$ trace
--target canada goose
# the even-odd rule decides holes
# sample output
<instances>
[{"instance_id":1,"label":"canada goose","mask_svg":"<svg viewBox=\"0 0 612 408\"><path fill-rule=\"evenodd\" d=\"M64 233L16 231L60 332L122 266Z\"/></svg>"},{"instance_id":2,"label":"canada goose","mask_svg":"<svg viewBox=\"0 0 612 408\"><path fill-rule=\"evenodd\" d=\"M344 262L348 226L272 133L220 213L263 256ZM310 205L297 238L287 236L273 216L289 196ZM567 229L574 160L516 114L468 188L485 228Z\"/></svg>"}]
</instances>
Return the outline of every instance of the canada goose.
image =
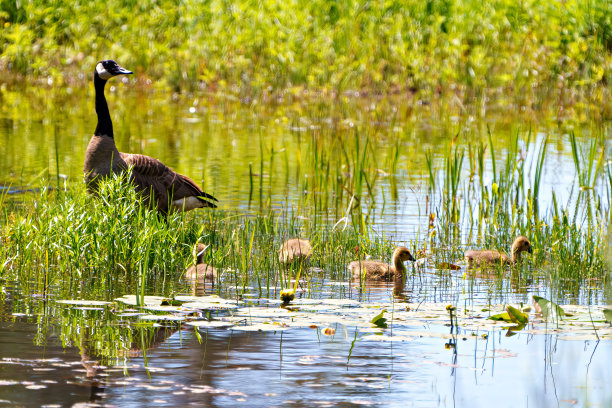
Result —
<instances>
[{"instance_id":1,"label":"canada goose","mask_svg":"<svg viewBox=\"0 0 612 408\"><path fill-rule=\"evenodd\" d=\"M403 262L408 261L415 261L408 249L406 247L400 246L395 249L392 256L392 265L379 261L354 261L349 264L348 268L354 279L358 279L365 273L365 280L372 281L384 281L397 280L404 277L402 276L407 272Z\"/></svg>"},{"instance_id":2,"label":"canada goose","mask_svg":"<svg viewBox=\"0 0 612 408\"><path fill-rule=\"evenodd\" d=\"M158 211L164 215L174 209L187 211L195 208L206 207L217 207L212 201L218 201L212 196L202 191L195 182L185 176L175 172L158 160L148 156L137 154L121 153L117 150L115 142L112 123L104 91L105 84L112 76L132 74L132 72L121 67L113 60L99 61L94 71L95 107L98 120L96 129L88 145L85 156L84 167L85 179L90 193L96 193L99 179L114 173L125 171L131 166L132 170L131 179L137 190L143 194L148 202L154 204Z\"/></svg>"},{"instance_id":3,"label":"canada goose","mask_svg":"<svg viewBox=\"0 0 612 408\"><path fill-rule=\"evenodd\" d=\"M289 264L298 261L303 261L308 262L311 258L313 249L311 244L309 240L301 239L297 238L293 238L285 241L279 250L279 262L282 264Z\"/></svg>"},{"instance_id":4,"label":"canada goose","mask_svg":"<svg viewBox=\"0 0 612 408\"><path fill-rule=\"evenodd\" d=\"M209 280L213 285L216 281L217 276L217 272L215 268L203 262L203 256L205 251L207 247L203 244L199 243L197 247L197 265L193 265L189 267L185 274L186 279L190 282L195 283L201 283L205 284Z\"/></svg>"},{"instance_id":5,"label":"canada goose","mask_svg":"<svg viewBox=\"0 0 612 408\"><path fill-rule=\"evenodd\" d=\"M489 267L497 265L509 265L514 264L520 260L522 251L525 251L531 254L532 252L532 248L528 239L524 236L518 236L513 243L511 250L511 259L505 254L498 251L490 250L469 250L464 253L465 258L468 264L468 268Z\"/></svg>"}]
</instances>

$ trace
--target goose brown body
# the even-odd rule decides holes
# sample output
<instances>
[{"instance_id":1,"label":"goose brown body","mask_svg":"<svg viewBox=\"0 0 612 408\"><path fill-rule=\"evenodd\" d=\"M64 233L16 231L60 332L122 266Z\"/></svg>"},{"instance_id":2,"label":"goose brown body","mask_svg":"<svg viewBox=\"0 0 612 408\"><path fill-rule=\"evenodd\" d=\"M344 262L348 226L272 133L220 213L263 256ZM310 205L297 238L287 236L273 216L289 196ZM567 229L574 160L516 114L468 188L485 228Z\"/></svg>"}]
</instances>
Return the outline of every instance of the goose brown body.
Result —
<instances>
[{"instance_id":1,"label":"goose brown body","mask_svg":"<svg viewBox=\"0 0 612 408\"><path fill-rule=\"evenodd\" d=\"M174 171L157 159L145 155L124 153L118 151L115 143L112 125L107 103L104 94L104 87L108 79L115 75L132 73L116 65L115 61L108 60L99 62L94 73L94 84L96 95L96 111L98 118L98 126L88 145L85 156L84 167L85 180L91 193L96 193L99 180L114 173L124 172L131 167L131 180L138 191L142 193L148 203L156 208L160 213L165 214L173 210L188 210L204 207L216 207L214 197L206 193L191 179Z\"/></svg>"},{"instance_id":2,"label":"goose brown body","mask_svg":"<svg viewBox=\"0 0 612 408\"><path fill-rule=\"evenodd\" d=\"M197 264L189 267L185 273L185 278L190 282L197 284L202 283L204 284L208 281L214 285L216 281L217 275L217 271L214 267L203 262L203 256L206 248L207 247L200 243L197 248Z\"/></svg>"},{"instance_id":3,"label":"goose brown body","mask_svg":"<svg viewBox=\"0 0 612 408\"><path fill-rule=\"evenodd\" d=\"M501 252L493 250L471 250L465 251L464 256L467 262L469 268L475 268L492 267L502 265L512 265L516 263L520 260L522 252L532 253L532 248L528 239L523 236L518 236L513 243L511 250L511 258Z\"/></svg>"},{"instance_id":4,"label":"goose brown body","mask_svg":"<svg viewBox=\"0 0 612 408\"><path fill-rule=\"evenodd\" d=\"M369 281L388 281L402 279L404 274L406 273L405 261L413 261L415 260L409 251L406 247L397 247L394 251L392 257L392 265L386 263L381 261L354 261L349 264L348 268L354 279L359 279L362 277Z\"/></svg>"},{"instance_id":5,"label":"goose brown body","mask_svg":"<svg viewBox=\"0 0 612 408\"><path fill-rule=\"evenodd\" d=\"M309 240L301 239L297 238L293 238L285 241L281 246L279 250L279 262L282 264L288 264L293 262L302 261L308 262L311 258L313 249L311 244Z\"/></svg>"}]
</instances>

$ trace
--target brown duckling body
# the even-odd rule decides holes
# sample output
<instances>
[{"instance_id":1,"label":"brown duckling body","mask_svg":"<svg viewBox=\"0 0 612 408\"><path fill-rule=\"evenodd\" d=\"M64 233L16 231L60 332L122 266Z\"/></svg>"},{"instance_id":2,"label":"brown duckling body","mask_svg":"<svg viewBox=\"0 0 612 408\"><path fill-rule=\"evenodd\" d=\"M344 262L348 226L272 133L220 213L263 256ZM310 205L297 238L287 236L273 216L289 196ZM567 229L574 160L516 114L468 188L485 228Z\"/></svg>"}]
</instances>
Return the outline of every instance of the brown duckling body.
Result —
<instances>
[{"instance_id":1,"label":"brown duckling body","mask_svg":"<svg viewBox=\"0 0 612 408\"><path fill-rule=\"evenodd\" d=\"M207 247L200 243L197 247L197 265L193 265L189 267L185 274L186 279L190 282L196 284L200 283L204 284L208 281L214 285L216 281L217 277L217 271L214 267L203 262L203 256L205 251Z\"/></svg>"},{"instance_id":2,"label":"brown duckling body","mask_svg":"<svg viewBox=\"0 0 612 408\"><path fill-rule=\"evenodd\" d=\"M297 238L293 238L285 241L279 250L279 262L282 264L288 264L299 261L303 261L308 262L311 258L313 249L311 244L309 240L301 239Z\"/></svg>"},{"instance_id":3,"label":"brown duckling body","mask_svg":"<svg viewBox=\"0 0 612 408\"><path fill-rule=\"evenodd\" d=\"M509 257L505 254L494 250L471 250L465 251L464 256L468 264L468 268L475 268L492 267L498 265L512 265L517 263L521 258L521 253L524 252L532 253L532 248L528 239L523 236L518 236L513 243L511 250L511 257Z\"/></svg>"},{"instance_id":4,"label":"brown duckling body","mask_svg":"<svg viewBox=\"0 0 612 408\"><path fill-rule=\"evenodd\" d=\"M401 246L395 249L392 256L392 265L386 263L381 261L354 261L349 264L348 268L354 279L359 279L362 275L368 281L389 281L398 279L403 277L406 272L405 261L413 261L415 260L409 251L406 247Z\"/></svg>"}]
</instances>

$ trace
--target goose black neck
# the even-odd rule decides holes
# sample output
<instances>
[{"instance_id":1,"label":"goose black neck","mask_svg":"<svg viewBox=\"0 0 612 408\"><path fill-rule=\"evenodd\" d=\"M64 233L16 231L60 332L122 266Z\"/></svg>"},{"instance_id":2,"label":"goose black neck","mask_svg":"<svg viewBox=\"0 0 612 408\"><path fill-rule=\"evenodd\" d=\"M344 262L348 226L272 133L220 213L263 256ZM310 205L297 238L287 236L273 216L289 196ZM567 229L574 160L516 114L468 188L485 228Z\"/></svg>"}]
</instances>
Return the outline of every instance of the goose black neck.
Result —
<instances>
[{"instance_id":1,"label":"goose black neck","mask_svg":"<svg viewBox=\"0 0 612 408\"><path fill-rule=\"evenodd\" d=\"M104 93L104 88L107 81L99 77L98 73L94 72L95 102L95 107L98 119L97 126L94 135L100 136L105 135L114 138L112 123L106 99Z\"/></svg>"}]
</instances>

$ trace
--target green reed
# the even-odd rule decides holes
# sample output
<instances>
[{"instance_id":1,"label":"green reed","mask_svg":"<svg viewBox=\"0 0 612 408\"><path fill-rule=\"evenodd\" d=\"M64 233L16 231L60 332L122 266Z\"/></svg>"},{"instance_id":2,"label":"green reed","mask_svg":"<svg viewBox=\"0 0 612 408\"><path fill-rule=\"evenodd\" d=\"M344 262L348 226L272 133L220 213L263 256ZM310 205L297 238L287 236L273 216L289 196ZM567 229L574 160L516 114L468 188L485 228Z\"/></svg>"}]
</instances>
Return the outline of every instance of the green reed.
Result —
<instances>
[{"instance_id":1,"label":"green reed","mask_svg":"<svg viewBox=\"0 0 612 408\"><path fill-rule=\"evenodd\" d=\"M311 240L315 249L311 264L323 268L326 278L345 279L347 263L366 253L376 256L389 255L389 241L375 233L364 216L360 216L358 228L353 226L353 207L348 207L347 222L335 228L321 226L315 221L286 210L267 209L255 215L230 213L217 210L172 214L165 218L159 216L144 203L127 180L128 175L116 175L100 183L98 198L88 195L81 184L54 191L43 191L18 207L6 211L1 237L4 244L0 253L3 278L17 280L24 288L35 284L45 292L51 286L60 296L111 299L126 293L137 293L139 298L146 294L157 293L168 294L185 289L179 281L186 267L195 262L193 249L198 241L207 246L205 261L221 271L214 289L220 294L229 287L234 287L239 295L251 291L248 287L253 284L259 296L275 296L277 289L290 286L278 259L278 251L284 239L300 236Z\"/></svg>"},{"instance_id":2,"label":"green reed","mask_svg":"<svg viewBox=\"0 0 612 408\"><path fill-rule=\"evenodd\" d=\"M510 140L504 151L505 157L502 161L495 154L497 148L489 131L487 145L468 146L468 168L470 177L462 181L463 173L462 169L463 151L452 145L441 159L444 164L442 168L444 186L437 187L440 191L437 209L438 222L436 239L440 245L454 247L459 243L457 232L470 244L476 239L479 245L507 251L515 236L520 234L528 236L534 248L534 253L531 262L548 277L549 282L563 282L565 288L594 280L602 284L609 279L605 261L612 197L609 193L612 185L609 167L606 176L601 171L605 157L605 147L599 137L590 138L584 149L579 148L576 137L571 134L570 139L576 172L577 194L573 192L567 205L559 204L555 191L551 191L552 203L548 208L541 208L541 189L543 170L547 165L548 137L533 141L530 130L522 137L518 131ZM435 179L431 176L436 170L430 153L426 158L430 175L430 190L437 193ZM488 151L491 161L491 183L486 183L485 178L488 173L485 157ZM527 149L536 152L527 163ZM460 209L468 212L469 217L459 217ZM474 227L478 233L473 236ZM601 188L596 188L599 180Z\"/></svg>"}]
</instances>

